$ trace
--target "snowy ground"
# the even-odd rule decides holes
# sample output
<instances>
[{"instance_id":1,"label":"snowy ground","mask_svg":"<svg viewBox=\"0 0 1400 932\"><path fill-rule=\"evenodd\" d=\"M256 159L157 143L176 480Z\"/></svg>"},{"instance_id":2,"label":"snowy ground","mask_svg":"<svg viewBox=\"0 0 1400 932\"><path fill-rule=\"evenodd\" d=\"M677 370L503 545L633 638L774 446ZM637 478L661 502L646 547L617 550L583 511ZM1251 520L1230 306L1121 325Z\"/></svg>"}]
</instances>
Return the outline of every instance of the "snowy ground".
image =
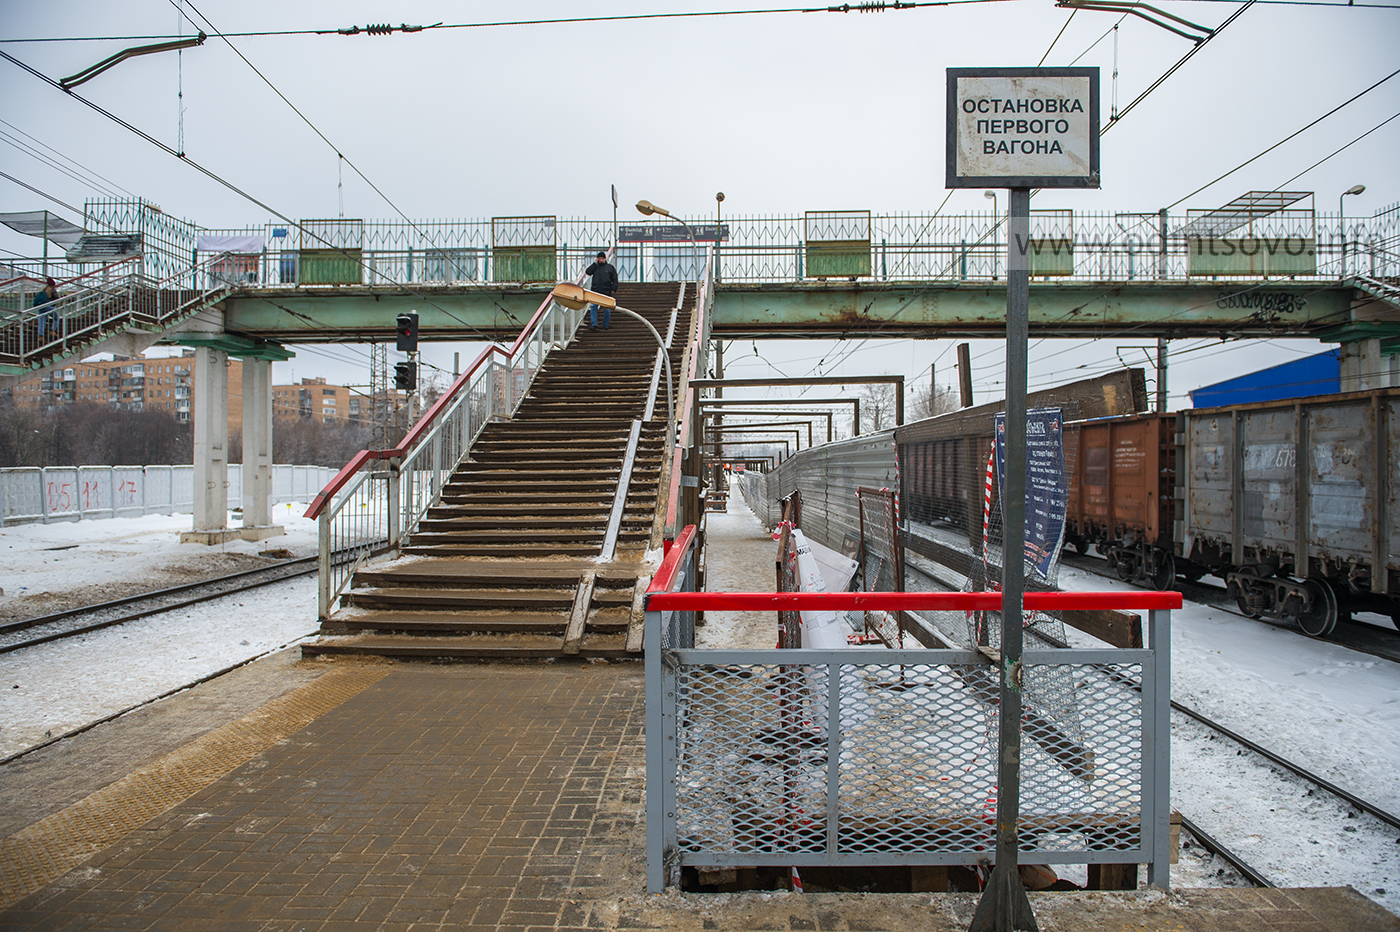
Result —
<instances>
[{"instance_id":1,"label":"snowy ground","mask_svg":"<svg viewBox=\"0 0 1400 932\"><path fill-rule=\"evenodd\" d=\"M1400 810L1400 665L1190 603L1173 617L1173 697L1390 811ZM315 581L306 577L96 633L0 657L0 757L14 752L310 634L316 628ZM1394 912L1400 908L1400 833L1364 815L1348 817L1346 806L1244 753L1232 743L1178 717L1173 729L1173 803L1279 884L1298 886L1350 884ZM178 532L189 528L188 515L0 528L0 611L123 587L147 588L229 571L230 555L253 561L262 549L286 547L299 557L315 553L315 523L301 518L302 507L282 505L274 516L288 536L215 548L178 544ZM727 513L708 516L710 590L771 591L775 545L735 491ZM771 614L712 613L696 637L701 647L771 647L776 636ZM1172 872L1173 884L1186 887L1238 882L1231 872L1187 845ZM1066 567L1060 585L1073 590L1129 590L1127 585Z\"/></svg>"},{"instance_id":2,"label":"snowy ground","mask_svg":"<svg viewBox=\"0 0 1400 932\"><path fill-rule=\"evenodd\" d=\"M1205 606L1189 603L1172 615L1172 678L1173 698L1388 811L1400 812L1400 665ZM1275 768L1179 714L1173 724L1172 804L1275 882L1287 886L1351 885L1393 911L1400 911L1400 832L1350 809L1334 797ZM776 546L735 490L727 513L709 515L709 589L717 591L769 590ZM771 647L774 637L772 616L710 613L708 624L697 633L697 647ZM1183 848L1180 864L1172 866L1172 884L1187 887L1241 883L1233 871L1199 849ZM1080 591L1135 591L1132 586L1066 567L1058 578L1063 589ZM1075 646L1103 646L1086 635L1068 632ZM1060 870L1070 880L1082 880L1073 870Z\"/></svg>"},{"instance_id":3,"label":"snowy ground","mask_svg":"<svg viewBox=\"0 0 1400 932\"><path fill-rule=\"evenodd\" d=\"M315 577L303 577L69 639L0 656L0 758L312 634L317 625ZM0 605L14 608L13 618L34 615L78 597L85 602L229 572L243 567L229 565L229 555L242 555L248 565L257 565L259 550L284 547L301 557L316 553L316 524L300 516L305 506L278 505L273 520L287 528L288 534L256 543L234 541L221 547L178 543L179 532L190 529L190 516L151 516L0 529L0 585L6 593Z\"/></svg>"}]
</instances>

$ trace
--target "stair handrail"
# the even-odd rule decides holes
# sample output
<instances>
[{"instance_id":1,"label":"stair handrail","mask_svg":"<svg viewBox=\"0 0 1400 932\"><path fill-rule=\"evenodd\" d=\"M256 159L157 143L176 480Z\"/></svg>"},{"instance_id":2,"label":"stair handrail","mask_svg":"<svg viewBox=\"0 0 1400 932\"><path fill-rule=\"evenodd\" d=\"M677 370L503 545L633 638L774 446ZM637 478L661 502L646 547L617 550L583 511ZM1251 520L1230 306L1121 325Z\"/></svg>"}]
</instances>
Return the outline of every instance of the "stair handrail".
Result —
<instances>
[{"instance_id":1,"label":"stair handrail","mask_svg":"<svg viewBox=\"0 0 1400 932\"><path fill-rule=\"evenodd\" d=\"M706 371L714 298L715 268L715 251L712 245L705 249L706 260L697 282L696 308L681 364L681 382L677 395L681 400L673 435L668 438L669 455L664 456L658 491L657 513L649 546L669 551L683 525L698 523L698 516L687 516L683 500L686 477L699 479L699 464L687 460L687 450L692 457L697 445L693 416L696 389L689 383Z\"/></svg>"},{"instance_id":2,"label":"stair handrail","mask_svg":"<svg viewBox=\"0 0 1400 932\"><path fill-rule=\"evenodd\" d=\"M7 356L12 355L14 364L28 365L81 348L83 340L90 334L99 334L115 319L139 317L134 301L137 291L160 292L188 277L194 297L179 304L168 313L161 313L159 297L149 321L158 327L181 315L185 309L203 303L212 295L230 290L229 284L220 282L200 288L197 283L212 265L212 258L157 280L148 279L138 267L115 278L109 277L112 267L140 259L140 255L127 258L65 281L65 286L98 275L105 276L95 284L88 284L81 290L59 295L52 301L36 307L22 308L0 328L0 334L12 334L14 338L5 340ZM56 316L56 335L46 338L40 333L32 343L28 331L30 324L37 331L44 317ZM76 320L96 308L99 313L96 321L86 322ZM125 306L111 303L122 297L127 299Z\"/></svg>"},{"instance_id":3,"label":"stair handrail","mask_svg":"<svg viewBox=\"0 0 1400 932\"><path fill-rule=\"evenodd\" d=\"M494 418L511 418L552 349L566 347L574 338L584 311L569 310L547 294L508 350L496 344L489 345L414 424L397 446L383 450L360 450L313 499L304 516L318 520L320 562L318 608L321 619L328 619L333 605L360 565L376 554L399 548L427 511L440 497L444 484L467 455L484 426ZM387 469L375 470L378 462L387 461ZM581 285L587 276L581 272L575 281ZM615 246L607 250L611 259Z\"/></svg>"}]
</instances>

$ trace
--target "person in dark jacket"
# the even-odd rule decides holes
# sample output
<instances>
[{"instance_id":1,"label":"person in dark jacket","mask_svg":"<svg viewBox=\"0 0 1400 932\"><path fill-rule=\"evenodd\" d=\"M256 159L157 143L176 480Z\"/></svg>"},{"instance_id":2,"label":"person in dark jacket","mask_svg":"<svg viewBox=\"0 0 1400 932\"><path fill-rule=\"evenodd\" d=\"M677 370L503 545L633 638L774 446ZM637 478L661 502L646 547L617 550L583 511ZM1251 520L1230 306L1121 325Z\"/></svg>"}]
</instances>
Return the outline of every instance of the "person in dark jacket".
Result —
<instances>
[{"instance_id":1,"label":"person in dark jacket","mask_svg":"<svg viewBox=\"0 0 1400 932\"><path fill-rule=\"evenodd\" d=\"M52 307L52 303L57 299L58 293L55 281L52 277L47 277L44 289L37 293L31 307L41 310L39 319L40 337L42 337L51 330L56 333L58 329L58 311Z\"/></svg>"},{"instance_id":2,"label":"person in dark jacket","mask_svg":"<svg viewBox=\"0 0 1400 932\"><path fill-rule=\"evenodd\" d=\"M607 251L599 251L595 262L585 270L585 274L592 276L592 291L609 296L615 296L618 286L618 276L615 267L607 261ZM597 329L599 305L591 304L589 310L589 330ZM611 307L604 307L602 329L608 329L610 325Z\"/></svg>"}]
</instances>

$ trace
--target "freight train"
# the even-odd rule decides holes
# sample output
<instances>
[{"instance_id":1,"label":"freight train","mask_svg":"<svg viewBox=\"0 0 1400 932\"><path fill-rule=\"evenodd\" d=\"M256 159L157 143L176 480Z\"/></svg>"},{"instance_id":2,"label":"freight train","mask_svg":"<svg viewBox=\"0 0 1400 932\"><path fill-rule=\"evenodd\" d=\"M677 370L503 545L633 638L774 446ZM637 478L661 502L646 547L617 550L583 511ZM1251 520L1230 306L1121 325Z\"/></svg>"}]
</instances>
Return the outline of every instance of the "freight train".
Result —
<instances>
[{"instance_id":1,"label":"freight train","mask_svg":"<svg viewBox=\"0 0 1400 932\"><path fill-rule=\"evenodd\" d=\"M1193 581L1208 573L1221 577L1242 611L1254 617L1292 620L1309 636L1324 637L1356 610L1386 614L1400 628L1400 388L1333 395L1066 423L1064 436L1069 488L1065 543L1082 553L1092 545L1124 580L1163 589L1179 576ZM903 509L906 520L959 527L980 547L991 423L972 431L954 419L942 432L934 419L895 431Z\"/></svg>"}]
</instances>

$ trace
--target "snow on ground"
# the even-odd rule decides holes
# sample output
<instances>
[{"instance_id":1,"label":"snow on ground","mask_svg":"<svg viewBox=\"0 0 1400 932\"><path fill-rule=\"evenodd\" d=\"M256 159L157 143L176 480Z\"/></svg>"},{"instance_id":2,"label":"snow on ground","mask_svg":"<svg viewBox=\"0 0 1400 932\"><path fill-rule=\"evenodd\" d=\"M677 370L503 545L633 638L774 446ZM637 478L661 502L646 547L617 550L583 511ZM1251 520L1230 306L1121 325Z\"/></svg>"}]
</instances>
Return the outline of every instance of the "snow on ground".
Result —
<instances>
[{"instance_id":1,"label":"snow on ground","mask_svg":"<svg viewBox=\"0 0 1400 932\"><path fill-rule=\"evenodd\" d=\"M775 567L777 544L759 522L733 484L726 512L709 513L706 518L706 540L709 551L706 562L706 588L710 591L745 592L772 592L776 584ZM706 649L766 649L775 647L777 639L776 620L771 612L706 612L706 623L696 631L696 647Z\"/></svg>"},{"instance_id":2,"label":"snow on ground","mask_svg":"<svg viewBox=\"0 0 1400 932\"><path fill-rule=\"evenodd\" d=\"M1172 677L1174 698L1387 810L1400 812L1400 665L1208 607L1189 603L1172 614ZM1351 885L1393 911L1400 911L1400 834L1369 816L1353 815L1335 798L1238 750L1240 746L1178 715L1173 730L1172 803L1277 883L1290 886ZM733 494L726 514L709 514L708 588L715 591L772 591L774 544L738 494ZM768 647L774 640L772 614L708 613L708 624L697 633L697 647ZM1242 883L1232 869L1189 843L1172 869L1173 885L1191 887ZM1075 591L1137 591L1132 586L1070 568L1061 569L1060 586ZM1069 632L1076 645L1102 646L1086 635ZM1287 836L1270 835L1268 826L1288 825ZM1066 868L1061 875L1082 881L1082 869Z\"/></svg>"},{"instance_id":3,"label":"snow on ground","mask_svg":"<svg viewBox=\"0 0 1400 932\"><path fill-rule=\"evenodd\" d=\"M0 656L0 757L6 756L311 634L317 626L315 577L302 577L107 629ZM210 559L223 552L254 556L262 549L286 547L299 557L316 553L316 523L301 517L304 505L278 505L273 520L287 527L288 534L257 543L233 541L221 547L178 543L178 532L191 529L188 514L0 528L0 582L8 604L27 594L57 601L74 592L88 592L119 584L138 591L223 572ZM46 548L77 543L76 549L53 551Z\"/></svg>"},{"instance_id":4,"label":"snow on ground","mask_svg":"<svg viewBox=\"0 0 1400 932\"><path fill-rule=\"evenodd\" d=\"M264 550L286 548L298 557L315 555L317 546L317 522L302 517L306 505L291 503L273 507L273 524L285 527L287 534L258 542L234 541L219 545L180 544L179 533L192 529L191 515L162 515L43 524L29 524L0 528L0 614L12 619L36 616L55 610L50 604L67 595L84 591L83 603L219 575L256 564L256 555ZM229 527L239 526L234 514L229 515ZM233 566L234 557L245 558Z\"/></svg>"}]
</instances>

